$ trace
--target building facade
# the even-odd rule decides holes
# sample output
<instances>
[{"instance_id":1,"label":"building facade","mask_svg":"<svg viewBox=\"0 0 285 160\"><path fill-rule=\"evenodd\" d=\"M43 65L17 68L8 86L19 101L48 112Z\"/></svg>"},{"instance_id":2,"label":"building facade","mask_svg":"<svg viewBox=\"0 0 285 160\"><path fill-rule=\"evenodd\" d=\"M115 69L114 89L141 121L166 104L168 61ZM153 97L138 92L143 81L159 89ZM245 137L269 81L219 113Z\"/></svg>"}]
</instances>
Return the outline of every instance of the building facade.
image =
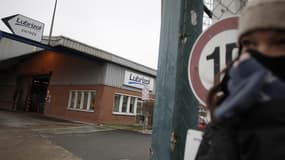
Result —
<instances>
[{"instance_id":1,"label":"building facade","mask_svg":"<svg viewBox=\"0 0 285 160\"><path fill-rule=\"evenodd\" d=\"M145 97L142 97L142 90L147 92L147 96L150 95L150 99L154 101L156 70L147 67L128 60L104 51L79 42L66 37L61 36L59 37L53 37L51 43L53 47L49 50L38 48L12 40L2 38L0 41L1 56L0 70L1 74L0 83L0 108L17 111L39 112L51 117L84 122L116 124L137 124L142 123L141 115L145 115L143 106ZM46 39L41 43L46 43Z\"/></svg>"}]
</instances>

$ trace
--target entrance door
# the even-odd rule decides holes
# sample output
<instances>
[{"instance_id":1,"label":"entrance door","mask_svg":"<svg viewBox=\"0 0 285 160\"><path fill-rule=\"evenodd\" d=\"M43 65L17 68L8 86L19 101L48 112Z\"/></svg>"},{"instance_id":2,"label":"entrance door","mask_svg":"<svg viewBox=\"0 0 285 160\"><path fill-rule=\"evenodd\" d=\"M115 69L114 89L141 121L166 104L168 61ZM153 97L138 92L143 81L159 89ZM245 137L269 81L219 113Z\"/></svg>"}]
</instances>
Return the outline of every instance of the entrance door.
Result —
<instances>
[{"instance_id":1,"label":"entrance door","mask_svg":"<svg viewBox=\"0 0 285 160\"><path fill-rule=\"evenodd\" d=\"M50 74L44 74L40 75L34 75L32 78L32 82L30 96L29 98L30 102L28 111L33 112L43 113L44 109L45 102L46 98L47 90L50 78Z\"/></svg>"},{"instance_id":2,"label":"entrance door","mask_svg":"<svg viewBox=\"0 0 285 160\"><path fill-rule=\"evenodd\" d=\"M22 75L17 78L16 91L15 89L14 99L13 110L16 111L21 111L36 112L43 113L44 109L46 95L49 82L51 74L40 74L38 75Z\"/></svg>"},{"instance_id":3,"label":"entrance door","mask_svg":"<svg viewBox=\"0 0 285 160\"><path fill-rule=\"evenodd\" d=\"M18 76L16 82L16 90L15 90L13 99L14 101L12 110L15 111L25 111L26 109L26 97L28 97L30 92L31 82L31 76L21 75L22 76Z\"/></svg>"}]
</instances>

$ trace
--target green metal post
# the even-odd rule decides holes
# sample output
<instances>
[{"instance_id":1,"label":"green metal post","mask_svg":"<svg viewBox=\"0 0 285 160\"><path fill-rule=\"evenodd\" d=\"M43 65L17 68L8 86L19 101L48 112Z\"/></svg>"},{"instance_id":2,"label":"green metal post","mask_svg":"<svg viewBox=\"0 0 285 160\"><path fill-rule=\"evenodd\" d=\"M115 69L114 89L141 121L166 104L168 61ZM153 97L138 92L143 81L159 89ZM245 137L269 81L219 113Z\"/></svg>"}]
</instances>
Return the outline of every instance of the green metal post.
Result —
<instances>
[{"instance_id":1,"label":"green metal post","mask_svg":"<svg viewBox=\"0 0 285 160\"><path fill-rule=\"evenodd\" d=\"M202 31L203 13L203 0L183 0L182 3L181 14L180 29L180 33L179 50L177 66L176 91L175 105L174 109L173 122L173 131L175 134L176 140L176 144L174 152L172 156L172 160L183 160L184 156L184 151L187 132L188 129L196 129L198 121L198 106L199 104L192 92L189 84L188 77L188 63L191 50L196 40Z\"/></svg>"},{"instance_id":2,"label":"green metal post","mask_svg":"<svg viewBox=\"0 0 285 160\"><path fill-rule=\"evenodd\" d=\"M187 128L196 128L198 108L198 102L194 97L189 85L187 75L187 69L189 54L194 43L202 29L203 1L199 0L162 0L162 13L161 30L159 56L158 69L156 85L156 100L155 104L154 117L152 141L152 160L181 160L183 159ZM177 142L173 151L170 146L171 142L170 140L172 131L175 133Z\"/></svg>"}]
</instances>

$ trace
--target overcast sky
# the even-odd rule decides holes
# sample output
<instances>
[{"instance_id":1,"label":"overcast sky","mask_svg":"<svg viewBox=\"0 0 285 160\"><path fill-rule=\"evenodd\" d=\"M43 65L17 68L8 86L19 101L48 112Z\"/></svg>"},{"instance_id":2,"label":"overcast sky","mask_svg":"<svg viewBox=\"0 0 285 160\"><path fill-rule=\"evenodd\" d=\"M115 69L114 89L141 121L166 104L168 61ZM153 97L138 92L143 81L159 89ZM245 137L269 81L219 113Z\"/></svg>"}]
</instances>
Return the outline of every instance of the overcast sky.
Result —
<instances>
[{"instance_id":1,"label":"overcast sky","mask_svg":"<svg viewBox=\"0 0 285 160\"><path fill-rule=\"evenodd\" d=\"M157 68L160 28L161 0L58 0L56 14L53 31L53 36L62 35L98 48L110 52L114 54L155 69ZM0 11L1 18L2 18L16 14L21 14L39 21L45 23L44 35L49 35L50 27L55 0L1 0ZM0 30L1 30L11 33L1 20L0 25Z\"/></svg>"}]
</instances>

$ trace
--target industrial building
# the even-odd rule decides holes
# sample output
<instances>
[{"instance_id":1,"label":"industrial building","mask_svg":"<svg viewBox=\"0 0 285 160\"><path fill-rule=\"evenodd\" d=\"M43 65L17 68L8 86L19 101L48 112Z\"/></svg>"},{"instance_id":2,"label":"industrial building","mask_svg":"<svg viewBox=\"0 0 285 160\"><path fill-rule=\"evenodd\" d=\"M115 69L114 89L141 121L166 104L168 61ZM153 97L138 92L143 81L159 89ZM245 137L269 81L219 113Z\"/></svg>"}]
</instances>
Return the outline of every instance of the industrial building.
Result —
<instances>
[{"instance_id":1,"label":"industrial building","mask_svg":"<svg viewBox=\"0 0 285 160\"><path fill-rule=\"evenodd\" d=\"M156 70L131 61L91 46L63 36L53 37L47 46L48 37L44 37L42 41L34 46L32 41L0 31L0 108L13 111L24 112L36 112L44 114L48 116L62 119L95 123L122 124L140 124L143 119L141 118L144 113L143 102L142 92L152 100L155 98L155 88ZM147 113L148 117L150 120L152 113ZM45 47L39 47L40 43Z\"/></svg>"}]
</instances>

